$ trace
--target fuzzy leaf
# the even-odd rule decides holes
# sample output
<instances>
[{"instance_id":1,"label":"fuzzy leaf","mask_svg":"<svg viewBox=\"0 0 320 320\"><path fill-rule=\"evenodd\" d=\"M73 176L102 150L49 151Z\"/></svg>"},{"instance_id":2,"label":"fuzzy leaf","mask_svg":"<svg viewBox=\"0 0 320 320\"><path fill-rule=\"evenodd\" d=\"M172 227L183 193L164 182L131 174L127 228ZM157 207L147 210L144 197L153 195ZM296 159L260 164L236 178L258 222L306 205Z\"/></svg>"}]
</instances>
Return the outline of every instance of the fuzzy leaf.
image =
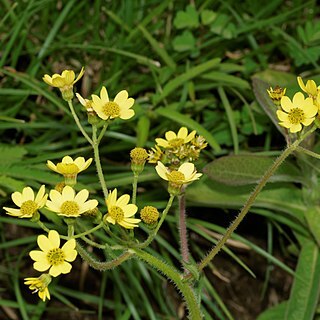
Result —
<instances>
[{"instance_id":1,"label":"fuzzy leaf","mask_svg":"<svg viewBox=\"0 0 320 320\"><path fill-rule=\"evenodd\" d=\"M235 155L222 157L208 164L204 169L204 171L210 179L229 185L244 185L257 183L265 172L274 162L274 158L249 154L247 155ZM294 165L287 161L281 165L273 176L269 180L269 182L301 182L302 178L298 169Z\"/></svg>"}]
</instances>

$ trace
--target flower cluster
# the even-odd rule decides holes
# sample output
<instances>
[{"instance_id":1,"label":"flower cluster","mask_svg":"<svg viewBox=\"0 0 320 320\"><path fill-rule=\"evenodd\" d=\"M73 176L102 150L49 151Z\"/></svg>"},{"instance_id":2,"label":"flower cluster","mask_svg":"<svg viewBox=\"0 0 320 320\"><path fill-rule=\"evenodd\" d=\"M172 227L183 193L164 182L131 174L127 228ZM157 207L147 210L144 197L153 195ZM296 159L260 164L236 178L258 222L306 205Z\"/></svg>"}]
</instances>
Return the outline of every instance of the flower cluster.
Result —
<instances>
[{"instance_id":1,"label":"flower cluster","mask_svg":"<svg viewBox=\"0 0 320 320\"><path fill-rule=\"evenodd\" d=\"M168 164L170 168L178 168L182 163L187 162L192 162L196 161L199 157L200 153L207 145L206 140L201 136L197 136L195 130L189 133L187 127L181 127L176 135L176 133L172 131L165 132L165 139L161 138L157 138L155 147L150 150L148 160L149 163L158 163L158 161Z\"/></svg>"},{"instance_id":2,"label":"flower cluster","mask_svg":"<svg viewBox=\"0 0 320 320\"><path fill-rule=\"evenodd\" d=\"M287 89L282 89L278 87L274 89L267 90L270 97L278 108L276 112L277 116L280 121L279 124L288 129L292 133L300 132L303 128L312 124L320 110L320 86L317 86L313 80L308 80L305 85L301 77L298 77L297 80L299 85L303 92L308 93L306 98L302 92L295 93L292 99L285 95Z\"/></svg>"}]
</instances>

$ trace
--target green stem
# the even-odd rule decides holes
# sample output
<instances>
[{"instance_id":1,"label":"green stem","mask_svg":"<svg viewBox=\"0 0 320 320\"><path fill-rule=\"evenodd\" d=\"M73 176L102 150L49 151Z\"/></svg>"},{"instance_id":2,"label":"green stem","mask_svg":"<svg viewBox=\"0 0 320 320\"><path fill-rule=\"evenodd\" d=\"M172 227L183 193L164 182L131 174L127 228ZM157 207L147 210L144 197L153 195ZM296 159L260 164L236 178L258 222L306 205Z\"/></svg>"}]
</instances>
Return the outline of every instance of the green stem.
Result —
<instances>
[{"instance_id":1,"label":"green stem","mask_svg":"<svg viewBox=\"0 0 320 320\"><path fill-rule=\"evenodd\" d=\"M132 204L136 204L136 197L137 191L138 177L140 176L134 173L133 181L132 186L133 184L132 199Z\"/></svg>"},{"instance_id":2,"label":"green stem","mask_svg":"<svg viewBox=\"0 0 320 320\"><path fill-rule=\"evenodd\" d=\"M68 227L68 237L69 239L74 238L74 226L73 224L69 224Z\"/></svg>"},{"instance_id":3,"label":"green stem","mask_svg":"<svg viewBox=\"0 0 320 320\"><path fill-rule=\"evenodd\" d=\"M178 196L179 204L179 226L180 244L180 248L182 260L182 262L187 263L189 262L189 256L188 239L186 222L185 201L185 194L183 191L182 194Z\"/></svg>"},{"instance_id":4,"label":"green stem","mask_svg":"<svg viewBox=\"0 0 320 320\"><path fill-rule=\"evenodd\" d=\"M84 232L78 234L73 237L75 238L79 238L86 235L91 233L103 227L104 223L102 222L96 226L95 227Z\"/></svg>"},{"instance_id":5,"label":"green stem","mask_svg":"<svg viewBox=\"0 0 320 320\"><path fill-rule=\"evenodd\" d=\"M72 102L72 100L69 100L68 103L70 110L75 121L79 129L85 138L90 144L91 145L93 145L93 141L92 140L85 131L81 124L79 119L74 109Z\"/></svg>"},{"instance_id":6,"label":"green stem","mask_svg":"<svg viewBox=\"0 0 320 320\"><path fill-rule=\"evenodd\" d=\"M102 262L97 260L90 254L78 243L77 242L76 249L77 251L84 260L93 268L97 270L104 271L112 269L119 265L128 259L133 257L133 253L127 251L123 253L114 259L110 261L108 261Z\"/></svg>"},{"instance_id":7,"label":"green stem","mask_svg":"<svg viewBox=\"0 0 320 320\"><path fill-rule=\"evenodd\" d=\"M168 212L171 207L175 196L171 194L167 204L167 205L162 214L159 222L158 223L157 227L153 230L152 231L148 237L143 243L135 244L131 245L132 247L137 248L144 248L148 246L153 240L157 234L161 226L165 219Z\"/></svg>"},{"instance_id":8,"label":"green stem","mask_svg":"<svg viewBox=\"0 0 320 320\"><path fill-rule=\"evenodd\" d=\"M302 152L308 155L317 159L320 159L320 154L314 152L300 146L298 146L297 149L297 151Z\"/></svg>"},{"instance_id":9,"label":"green stem","mask_svg":"<svg viewBox=\"0 0 320 320\"><path fill-rule=\"evenodd\" d=\"M97 137L97 127L93 125L92 128L93 133L92 134L93 143L92 144L94 152L94 155L96 167L99 179L105 199L107 199L108 195L108 191L104 177L102 169L101 164L99 153L99 143Z\"/></svg>"},{"instance_id":10,"label":"green stem","mask_svg":"<svg viewBox=\"0 0 320 320\"><path fill-rule=\"evenodd\" d=\"M99 145L101 140L103 137L108 126L108 123L104 124L104 125L101 131L100 132L99 136L97 140L98 145Z\"/></svg>"},{"instance_id":11,"label":"green stem","mask_svg":"<svg viewBox=\"0 0 320 320\"><path fill-rule=\"evenodd\" d=\"M210 262L221 249L244 218L253 204L263 187L265 186L269 179L283 162L291 153L295 151L300 143L310 134L317 129L316 125L305 133L297 140L292 144L285 149L282 153L268 169L262 177L249 197L244 205L244 206L239 214L229 227L224 235L218 242L216 245L202 261L198 265L198 269L200 273ZM190 279L192 276L190 272L183 278Z\"/></svg>"},{"instance_id":12,"label":"green stem","mask_svg":"<svg viewBox=\"0 0 320 320\"><path fill-rule=\"evenodd\" d=\"M148 253L139 249L131 249L130 251L135 253L139 258L147 263L173 281L183 296L185 300L187 308L189 312L188 318L194 320L199 320L203 319L201 312L200 307L197 301L197 299L193 290L188 283L182 280L182 276L174 267L170 266L163 261Z\"/></svg>"},{"instance_id":13,"label":"green stem","mask_svg":"<svg viewBox=\"0 0 320 320\"><path fill-rule=\"evenodd\" d=\"M39 220L38 219L37 223L42 229L48 233L48 232L51 230L47 228L44 223Z\"/></svg>"}]
</instances>

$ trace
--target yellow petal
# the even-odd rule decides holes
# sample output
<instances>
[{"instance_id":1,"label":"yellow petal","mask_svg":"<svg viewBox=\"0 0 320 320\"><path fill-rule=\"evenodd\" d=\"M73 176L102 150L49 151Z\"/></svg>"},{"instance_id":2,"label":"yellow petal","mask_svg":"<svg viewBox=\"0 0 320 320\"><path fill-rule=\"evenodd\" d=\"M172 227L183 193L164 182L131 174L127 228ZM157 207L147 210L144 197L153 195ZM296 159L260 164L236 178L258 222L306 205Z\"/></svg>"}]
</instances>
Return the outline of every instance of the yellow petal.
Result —
<instances>
[{"instance_id":1,"label":"yellow petal","mask_svg":"<svg viewBox=\"0 0 320 320\"><path fill-rule=\"evenodd\" d=\"M84 71L84 67L82 67L80 72L76 79L74 80L73 84L74 84L78 81L80 80L83 75L85 70Z\"/></svg>"},{"instance_id":2,"label":"yellow petal","mask_svg":"<svg viewBox=\"0 0 320 320\"><path fill-rule=\"evenodd\" d=\"M89 195L89 191L86 189L81 190L76 196L75 195L74 201L81 205L88 199Z\"/></svg>"},{"instance_id":3,"label":"yellow petal","mask_svg":"<svg viewBox=\"0 0 320 320\"><path fill-rule=\"evenodd\" d=\"M300 87L304 92L307 92L307 90L301 77L297 77L297 80Z\"/></svg>"},{"instance_id":4,"label":"yellow petal","mask_svg":"<svg viewBox=\"0 0 320 320\"><path fill-rule=\"evenodd\" d=\"M303 125L305 126L309 126L315 119L313 116L312 118L308 118L303 121L302 122Z\"/></svg>"},{"instance_id":5,"label":"yellow petal","mask_svg":"<svg viewBox=\"0 0 320 320\"><path fill-rule=\"evenodd\" d=\"M43 79L44 82L51 86L52 86L52 78L47 74L45 74L42 79Z\"/></svg>"},{"instance_id":6,"label":"yellow petal","mask_svg":"<svg viewBox=\"0 0 320 320\"><path fill-rule=\"evenodd\" d=\"M45 185L42 185L39 190L36 196L35 201L38 205L41 202L44 197L45 193Z\"/></svg>"},{"instance_id":7,"label":"yellow petal","mask_svg":"<svg viewBox=\"0 0 320 320\"><path fill-rule=\"evenodd\" d=\"M126 109L128 109L132 107L135 101L133 98L130 98L126 100L127 101L122 102L120 107Z\"/></svg>"},{"instance_id":8,"label":"yellow petal","mask_svg":"<svg viewBox=\"0 0 320 320\"><path fill-rule=\"evenodd\" d=\"M68 186L65 186L62 191L62 195L63 201L73 201L75 197L75 191L72 187Z\"/></svg>"},{"instance_id":9,"label":"yellow petal","mask_svg":"<svg viewBox=\"0 0 320 320\"><path fill-rule=\"evenodd\" d=\"M167 140L160 138L156 138L155 140L158 145L162 147L167 148L169 145Z\"/></svg>"},{"instance_id":10,"label":"yellow petal","mask_svg":"<svg viewBox=\"0 0 320 320\"><path fill-rule=\"evenodd\" d=\"M124 120L126 120L132 118L135 114L134 110L130 109L128 110L120 110L120 114L119 117Z\"/></svg>"},{"instance_id":11,"label":"yellow petal","mask_svg":"<svg viewBox=\"0 0 320 320\"><path fill-rule=\"evenodd\" d=\"M21 209L7 208L9 207L4 207L2 208L7 211L5 212L9 215L18 217L22 215L22 214L20 210Z\"/></svg>"},{"instance_id":12,"label":"yellow petal","mask_svg":"<svg viewBox=\"0 0 320 320\"><path fill-rule=\"evenodd\" d=\"M42 260L44 261L38 261L33 264L33 268L38 271L42 272L47 270L50 266L49 262Z\"/></svg>"},{"instance_id":13,"label":"yellow petal","mask_svg":"<svg viewBox=\"0 0 320 320\"><path fill-rule=\"evenodd\" d=\"M42 251L36 250L34 250L30 252L29 255L34 261L41 261L45 260L46 261L47 257L46 259L46 254Z\"/></svg>"},{"instance_id":14,"label":"yellow petal","mask_svg":"<svg viewBox=\"0 0 320 320\"><path fill-rule=\"evenodd\" d=\"M169 173L167 168L159 161L158 160L157 166L155 168L158 174L162 179L167 180L168 180L167 175L167 173Z\"/></svg>"},{"instance_id":15,"label":"yellow petal","mask_svg":"<svg viewBox=\"0 0 320 320\"><path fill-rule=\"evenodd\" d=\"M188 135L188 131L186 127L181 127L178 132L177 137L180 138L184 140L187 136Z\"/></svg>"},{"instance_id":16,"label":"yellow petal","mask_svg":"<svg viewBox=\"0 0 320 320\"><path fill-rule=\"evenodd\" d=\"M288 121L288 114L280 110L277 110L276 112L277 116L280 121Z\"/></svg>"},{"instance_id":17,"label":"yellow petal","mask_svg":"<svg viewBox=\"0 0 320 320\"><path fill-rule=\"evenodd\" d=\"M132 204L129 204L125 207L124 211L124 215L126 218L129 217L133 216L133 215L137 212L138 208L136 205Z\"/></svg>"},{"instance_id":18,"label":"yellow petal","mask_svg":"<svg viewBox=\"0 0 320 320\"><path fill-rule=\"evenodd\" d=\"M59 173L57 169L55 164L49 160L47 162L47 167L52 170L58 173Z\"/></svg>"},{"instance_id":19,"label":"yellow petal","mask_svg":"<svg viewBox=\"0 0 320 320\"><path fill-rule=\"evenodd\" d=\"M176 133L172 131L169 131L165 133L165 138L169 141L177 138L177 137Z\"/></svg>"},{"instance_id":20,"label":"yellow petal","mask_svg":"<svg viewBox=\"0 0 320 320\"><path fill-rule=\"evenodd\" d=\"M101 99L104 103L109 102L109 98L108 93L106 87L103 86L100 92L100 95Z\"/></svg>"},{"instance_id":21,"label":"yellow petal","mask_svg":"<svg viewBox=\"0 0 320 320\"><path fill-rule=\"evenodd\" d=\"M290 110L294 107L289 97L285 96L284 95L281 99L281 106L284 111L289 112L290 112Z\"/></svg>"},{"instance_id":22,"label":"yellow petal","mask_svg":"<svg viewBox=\"0 0 320 320\"><path fill-rule=\"evenodd\" d=\"M292 125L289 129L291 133L295 133L301 131L302 129L302 125L299 123L295 125Z\"/></svg>"},{"instance_id":23,"label":"yellow petal","mask_svg":"<svg viewBox=\"0 0 320 320\"><path fill-rule=\"evenodd\" d=\"M119 198L116 202L116 206L118 206L122 208L122 207L127 205L128 204L130 200L130 196L127 194L125 194L120 197Z\"/></svg>"},{"instance_id":24,"label":"yellow petal","mask_svg":"<svg viewBox=\"0 0 320 320\"><path fill-rule=\"evenodd\" d=\"M305 98L303 94L304 93L299 92L297 93L293 96L292 102L295 107L297 107L301 108L301 105L305 104L304 103Z\"/></svg>"},{"instance_id":25,"label":"yellow petal","mask_svg":"<svg viewBox=\"0 0 320 320\"><path fill-rule=\"evenodd\" d=\"M178 171L184 174L185 178L187 179L194 173L195 169L195 168L193 163L184 163L179 167Z\"/></svg>"},{"instance_id":26,"label":"yellow petal","mask_svg":"<svg viewBox=\"0 0 320 320\"><path fill-rule=\"evenodd\" d=\"M117 189L115 188L111 193L110 191L107 199L106 202L108 209L111 207L116 205L117 197Z\"/></svg>"},{"instance_id":27,"label":"yellow petal","mask_svg":"<svg viewBox=\"0 0 320 320\"><path fill-rule=\"evenodd\" d=\"M52 245L53 248L59 248L60 244L60 238L59 233L55 230L50 230L48 234L48 239Z\"/></svg>"},{"instance_id":28,"label":"yellow petal","mask_svg":"<svg viewBox=\"0 0 320 320\"><path fill-rule=\"evenodd\" d=\"M73 70L65 70L62 72L62 76L65 80L65 84L70 85L72 85L74 81L75 77L75 74Z\"/></svg>"},{"instance_id":29,"label":"yellow petal","mask_svg":"<svg viewBox=\"0 0 320 320\"><path fill-rule=\"evenodd\" d=\"M195 136L196 135L196 131L194 129L185 139L185 143L190 142Z\"/></svg>"},{"instance_id":30,"label":"yellow petal","mask_svg":"<svg viewBox=\"0 0 320 320\"><path fill-rule=\"evenodd\" d=\"M29 187L25 187L22 192L22 198L23 202L30 200L34 201L34 191Z\"/></svg>"},{"instance_id":31,"label":"yellow petal","mask_svg":"<svg viewBox=\"0 0 320 320\"><path fill-rule=\"evenodd\" d=\"M72 158L69 156L65 156L64 158L63 156L62 163L65 164L72 164L74 162Z\"/></svg>"},{"instance_id":32,"label":"yellow petal","mask_svg":"<svg viewBox=\"0 0 320 320\"><path fill-rule=\"evenodd\" d=\"M116 96L114 100L114 102L115 102L119 105L123 104L128 98L128 92L125 90L123 90L119 92Z\"/></svg>"},{"instance_id":33,"label":"yellow petal","mask_svg":"<svg viewBox=\"0 0 320 320\"><path fill-rule=\"evenodd\" d=\"M56 77L52 78L52 86L56 87L61 88L65 86L65 82L64 78L63 78L59 75Z\"/></svg>"},{"instance_id":34,"label":"yellow petal","mask_svg":"<svg viewBox=\"0 0 320 320\"><path fill-rule=\"evenodd\" d=\"M12 200L16 206L17 205L18 207L22 207L21 206L24 201L23 200L22 194L19 192L14 192L11 196Z\"/></svg>"},{"instance_id":35,"label":"yellow petal","mask_svg":"<svg viewBox=\"0 0 320 320\"><path fill-rule=\"evenodd\" d=\"M98 206L98 201L94 199L88 201L83 204L82 205L80 209L80 213L86 212L87 211L92 210Z\"/></svg>"}]
</instances>

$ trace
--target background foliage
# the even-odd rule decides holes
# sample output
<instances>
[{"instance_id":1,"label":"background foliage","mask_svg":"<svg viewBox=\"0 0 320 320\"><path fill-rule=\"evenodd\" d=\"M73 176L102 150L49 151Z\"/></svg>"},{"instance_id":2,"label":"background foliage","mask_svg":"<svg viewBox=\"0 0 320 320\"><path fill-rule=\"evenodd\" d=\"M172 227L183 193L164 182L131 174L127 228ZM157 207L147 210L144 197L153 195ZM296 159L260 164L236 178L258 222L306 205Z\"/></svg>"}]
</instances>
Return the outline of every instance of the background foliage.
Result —
<instances>
[{"instance_id":1,"label":"background foliage","mask_svg":"<svg viewBox=\"0 0 320 320\"><path fill-rule=\"evenodd\" d=\"M225 155L256 151L261 155L276 155L285 142L257 101L252 90L251 80L254 75L271 85L286 84L291 92L296 88L295 77L283 73L310 75L319 68L318 59L320 54L319 9L314 1L176 1L169 0L69 1L38 0L18 1L0 0L0 72L1 76L0 123L1 140L0 183L1 206L10 204L10 193L27 185L37 188L42 184L53 185L59 181L45 166L46 159L55 161L67 154L90 157L92 152L79 133L67 108L56 90L52 90L41 80L44 73L53 74L67 68L79 71L84 64L87 73L76 89L85 97L98 92L104 84L112 97L124 88L136 99L136 116L125 124L120 121L114 123L103 140L101 151L108 187L119 187L128 192L132 181L128 151L135 146L153 147L155 137L160 137L168 130L176 130L182 125L195 130L207 139L209 146L197 165L199 169L212 160ZM3 211L0 217L1 238L0 249L0 315L12 319L54 319L59 311L78 319L169 319L184 318L182 301L171 286L153 270L136 261L131 261L107 274L95 272L79 261L69 276L54 284L50 303L41 303L22 286L22 278L31 272L31 262L27 255L39 232L32 223L7 217ZM225 248L228 259L244 268L243 274L260 278L264 286L252 296L262 296L262 302L254 301L259 307L251 307L252 302L227 295L216 284L221 277L217 259L201 281L203 309L207 319L255 319L262 310L275 304L266 288L272 283L274 264L292 276L295 258L284 261L290 252L298 252L300 248L290 230L306 235L305 220L297 218L303 209L297 190L292 182L300 182L296 168L288 165L275 178L276 187L269 187L262 194L252 212L263 217L253 221L252 229L259 229L264 237L251 234L234 236L235 247ZM189 189L189 226L193 256L198 259L217 240L217 233L223 232L230 218L222 208L239 209L252 189L251 184L232 187L224 184L231 177L218 165L206 170L207 176L220 174L221 182L205 181ZM163 230L149 251L180 265L174 209ZM154 168L149 165L141 176L138 205L151 204L161 208L166 204L167 191L159 188ZM79 178L80 187L86 186L103 203L93 166ZM242 261L242 250L257 252L255 260L262 256L266 269L255 275L255 261L249 266ZM288 297L289 289L277 292L277 302ZM86 116L79 104L77 111L86 127ZM314 248L309 244L302 249L308 258ZM220 282L220 286L233 287L237 282ZM279 250L273 250L273 243L283 248L279 257ZM248 288L242 287L239 292L244 293ZM311 277L308 283L317 281ZM234 306L231 300L243 309ZM248 183L256 181L255 176Z\"/></svg>"}]
</instances>

